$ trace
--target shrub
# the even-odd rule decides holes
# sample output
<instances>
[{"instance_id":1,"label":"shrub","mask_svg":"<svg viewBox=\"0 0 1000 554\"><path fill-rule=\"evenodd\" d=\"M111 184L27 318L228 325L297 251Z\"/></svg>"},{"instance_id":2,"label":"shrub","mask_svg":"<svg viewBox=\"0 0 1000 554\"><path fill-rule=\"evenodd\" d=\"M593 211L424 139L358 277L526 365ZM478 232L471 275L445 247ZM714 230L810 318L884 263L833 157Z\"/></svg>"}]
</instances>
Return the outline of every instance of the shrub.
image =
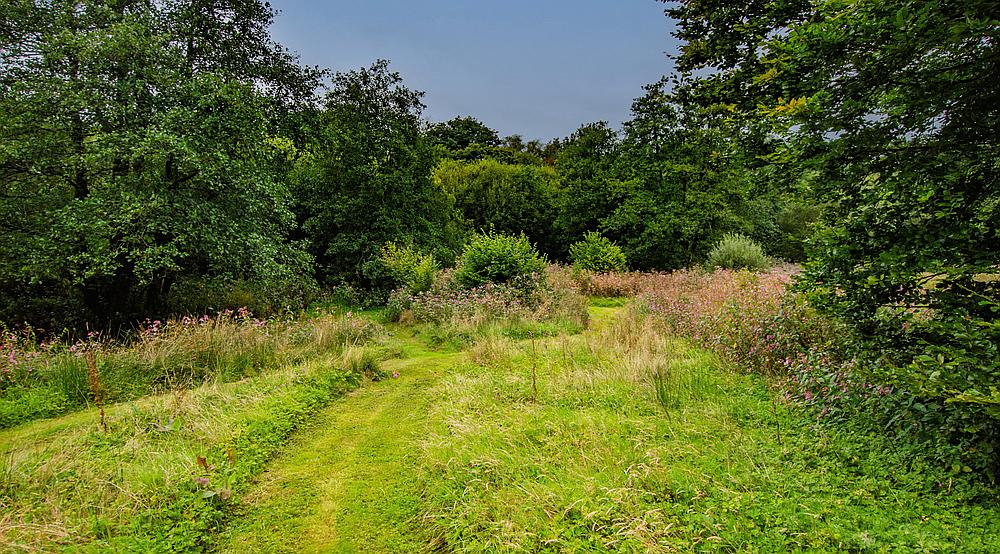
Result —
<instances>
[{"instance_id":1,"label":"shrub","mask_svg":"<svg viewBox=\"0 0 1000 554\"><path fill-rule=\"evenodd\" d=\"M596 232L587 232L581 241L577 242L570 246L569 251L570 259L577 268L599 273L620 272L625 270L627 263L625 255L618 245Z\"/></svg>"},{"instance_id":2,"label":"shrub","mask_svg":"<svg viewBox=\"0 0 1000 554\"><path fill-rule=\"evenodd\" d=\"M757 271L765 269L770 265L769 261L762 248L752 240L740 234L726 234L713 248L709 253L706 264L712 268L735 269L747 269L753 271Z\"/></svg>"},{"instance_id":3,"label":"shrub","mask_svg":"<svg viewBox=\"0 0 1000 554\"><path fill-rule=\"evenodd\" d=\"M461 286L469 288L480 286L489 283L506 283L515 279L529 277L533 274L541 275L546 266L546 262L524 235L513 236L491 232L478 235L465 247L459 259L454 278Z\"/></svg>"},{"instance_id":4,"label":"shrub","mask_svg":"<svg viewBox=\"0 0 1000 554\"><path fill-rule=\"evenodd\" d=\"M423 254L408 246L402 246L391 242L384 245L379 252L378 261L391 282L391 289L405 288L409 292L423 292L429 290L433 283L435 275L439 268L438 264L433 254Z\"/></svg>"}]
</instances>

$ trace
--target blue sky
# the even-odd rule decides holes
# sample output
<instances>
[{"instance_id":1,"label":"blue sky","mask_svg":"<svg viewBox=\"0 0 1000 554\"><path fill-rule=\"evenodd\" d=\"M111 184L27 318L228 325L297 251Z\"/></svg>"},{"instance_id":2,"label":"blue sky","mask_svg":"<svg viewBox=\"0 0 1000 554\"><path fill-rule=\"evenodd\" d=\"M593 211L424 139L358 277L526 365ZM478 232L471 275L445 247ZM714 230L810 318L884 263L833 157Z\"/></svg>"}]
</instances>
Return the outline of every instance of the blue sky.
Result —
<instances>
[{"instance_id":1,"label":"blue sky","mask_svg":"<svg viewBox=\"0 0 1000 554\"><path fill-rule=\"evenodd\" d=\"M365 66L380 58L389 59L410 88L425 91L426 118L438 122L460 115L472 115L504 134L516 134L544 140L567 135L584 123L605 120L616 126L628 117L631 101L642 93L641 87L672 71L666 54L677 49L670 20L663 14L665 5L654 0L374 0L270 0L280 13L273 28L275 39L300 55L304 63L343 71Z\"/></svg>"}]
</instances>

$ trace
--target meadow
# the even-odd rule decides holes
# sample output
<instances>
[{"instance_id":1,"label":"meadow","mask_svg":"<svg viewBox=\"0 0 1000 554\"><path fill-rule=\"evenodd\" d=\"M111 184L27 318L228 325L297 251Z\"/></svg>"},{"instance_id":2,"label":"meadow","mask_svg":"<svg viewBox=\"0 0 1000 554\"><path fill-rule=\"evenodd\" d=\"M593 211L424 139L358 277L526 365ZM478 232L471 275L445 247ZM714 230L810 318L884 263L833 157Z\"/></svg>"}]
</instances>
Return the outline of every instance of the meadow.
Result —
<instances>
[{"instance_id":1,"label":"meadow","mask_svg":"<svg viewBox=\"0 0 1000 554\"><path fill-rule=\"evenodd\" d=\"M654 552L697 551L1000 552L1000 126L1000 15L993 1L726 2L646 0L665 23L649 53L672 59L654 82L628 81L618 70L638 71L637 56L614 53L642 38L617 3L544 2L552 21L587 11L595 26L563 29L582 44L554 40L538 2L473 8L423 2L329 6L259 0L5 0L0 28L0 552ZM362 50L307 53L309 65L278 38L322 49L295 21L330 32L355 12L380 19L348 32ZM441 69L459 72L458 82L490 88L488 98L434 83ZM385 29L407 50L406 77L383 54ZM602 76L578 46L595 47L615 74ZM597 85L634 92L610 107ZM371 60L365 67L311 65L322 60ZM520 70L533 68L545 82L520 82Z\"/></svg>"},{"instance_id":2,"label":"meadow","mask_svg":"<svg viewBox=\"0 0 1000 554\"><path fill-rule=\"evenodd\" d=\"M149 323L116 342L96 336L39 346L22 335L6 334L0 464L0 544L5 551L500 552L853 551L989 552L1000 549L1000 508L997 495L961 450L933 447L918 435L879 426L876 415L901 393L858 378L838 342L839 330L787 287L796 268L595 274L553 266L526 284L453 288L447 271L426 291L396 294L385 308L364 311L331 305L290 317L259 321L246 311Z\"/></svg>"}]
</instances>

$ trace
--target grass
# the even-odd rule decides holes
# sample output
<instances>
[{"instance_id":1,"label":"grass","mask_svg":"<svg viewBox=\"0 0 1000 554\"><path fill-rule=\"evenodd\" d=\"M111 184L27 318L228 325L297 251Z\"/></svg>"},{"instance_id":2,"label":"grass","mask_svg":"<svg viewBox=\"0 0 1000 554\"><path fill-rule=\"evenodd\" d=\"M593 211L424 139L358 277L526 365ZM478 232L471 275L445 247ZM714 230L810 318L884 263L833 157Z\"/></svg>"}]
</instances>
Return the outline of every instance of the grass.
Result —
<instances>
[{"instance_id":1,"label":"grass","mask_svg":"<svg viewBox=\"0 0 1000 554\"><path fill-rule=\"evenodd\" d=\"M399 377L365 387L336 402L317 416L311 432L299 436L263 475L238 510L237 516L216 544L219 552L420 552L432 539L422 524L421 502L424 482L415 438L423 434L431 398L426 392L455 362L461 354L430 352L415 341L408 342L408 358L385 363L385 370Z\"/></svg>"},{"instance_id":2,"label":"grass","mask_svg":"<svg viewBox=\"0 0 1000 554\"><path fill-rule=\"evenodd\" d=\"M288 437L326 403L358 385L363 376L346 368L351 362L334 353L233 383L215 383L108 408L109 432L98 430L96 409L85 410L60 419L33 423L0 433L0 473L3 477L0 492L0 543L8 550L50 550L71 545L77 550L187 551L200 549L217 530L230 503L283 445Z\"/></svg>"},{"instance_id":3,"label":"grass","mask_svg":"<svg viewBox=\"0 0 1000 554\"><path fill-rule=\"evenodd\" d=\"M292 321L257 321L245 312L200 319L187 318L148 324L125 342L102 341L98 336L72 344L53 342L41 348L27 341L9 346L14 370L0 379L0 429L41 418L50 417L86 407L96 402L92 385L88 380L87 352L95 353L102 401L111 403L127 401L173 390L190 389L209 382L230 382L258 375L265 370L292 364L373 340L381 334L381 327L366 318L321 311L310 316Z\"/></svg>"},{"instance_id":4,"label":"grass","mask_svg":"<svg viewBox=\"0 0 1000 554\"><path fill-rule=\"evenodd\" d=\"M995 551L1000 547L1000 521L996 503L974 501L947 480L935 483L929 471L882 438L832 433L814 425L810 414L777 402L765 378L732 373L712 354L662 336L638 321L620 321L598 333L541 342L535 345L487 342L472 351L475 364L444 379L438 387L434 415L441 426L421 443L425 463L431 470L428 482L428 518L446 550L460 552L638 552L704 549L730 551L846 550ZM533 387L530 366L537 367L537 384Z\"/></svg>"},{"instance_id":5,"label":"grass","mask_svg":"<svg viewBox=\"0 0 1000 554\"><path fill-rule=\"evenodd\" d=\"M0 432L0 551L441 552L902 551L1000 551L1000 511L994 494L928 464L924 458L887 438L816 423L814 412L780 400L772 377L736 371L718 355L666 334L656 318L600 299L588 308L588 328L544 326L560 319L493 321L470 328L469 340L447 349L427 338L435 323L389 324L385 331L358 334L349 329L368 329L366 321L314 323L290 324L282 348L303 358L229 383L218 380L107 407L110 432L98 430L96 409L86 409Z\"/></svg>"}]
</instances>

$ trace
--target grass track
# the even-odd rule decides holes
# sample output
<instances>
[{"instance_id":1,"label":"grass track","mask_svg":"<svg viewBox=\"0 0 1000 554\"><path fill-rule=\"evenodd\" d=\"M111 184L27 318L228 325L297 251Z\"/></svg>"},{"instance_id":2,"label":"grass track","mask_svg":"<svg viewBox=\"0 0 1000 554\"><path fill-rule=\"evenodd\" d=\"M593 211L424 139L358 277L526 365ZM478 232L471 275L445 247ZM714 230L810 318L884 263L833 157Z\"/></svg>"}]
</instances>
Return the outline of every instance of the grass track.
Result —
<instances>
[{"instance_id":1,"label":"grass track","mask_svg":"<svg viewBox=\"0 0 1000 554\"><path fill-rule=\"evenodd\" d=\"M387 362L383 367L390 373L398 371L400 377L362 387L327 407L307 430L300 433L260 478L216 546L221 553L267 552L347 553L356 552L417 552L429 550L436 540L424 526L421 499L424 468L420 459L420 439L434 423L429 416L437 391L435 385L463 359L465 354L432 352L412 338L406 341L407 358ZM622 307L595 307L589 308L593 328L611 323Z\"/></svg>"},{"instance_id":2,"label":"grass track","mask_svg":"<svg viewBox=\"0 0 1000 554\"><path fill-rule=\"evenodd\" d=\"M420 552L431 540L421 533L419 480L415 474L419 470L418 451L413 438L423 432L434 383L460 358L461 354L415 350L408 359L388 361L383 368L400 376L360 388L326 408L288 447L260 478L258 485L246 499L218 546L221 552Z\"/></svg>"}]
</instances>

